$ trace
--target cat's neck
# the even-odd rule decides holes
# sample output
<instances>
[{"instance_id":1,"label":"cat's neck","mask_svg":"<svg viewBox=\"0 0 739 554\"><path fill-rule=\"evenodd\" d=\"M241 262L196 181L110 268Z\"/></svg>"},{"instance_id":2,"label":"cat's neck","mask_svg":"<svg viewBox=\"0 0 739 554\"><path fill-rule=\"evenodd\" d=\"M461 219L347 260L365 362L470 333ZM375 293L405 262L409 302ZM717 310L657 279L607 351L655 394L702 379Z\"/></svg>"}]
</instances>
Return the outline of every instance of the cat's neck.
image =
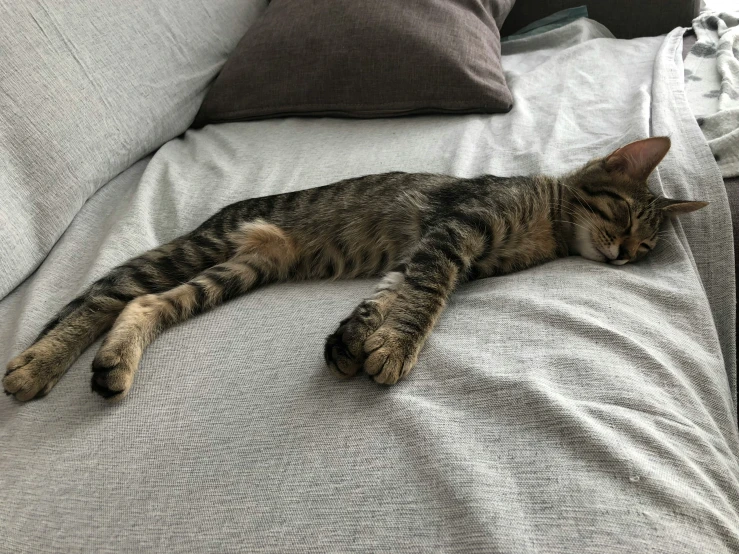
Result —
<instances>
[{"instance_id":1,"label":"cat's neck","mask_svg":"<svg viewBox=\"0 0 739 554\"><path fill-rule=\"evenodd\" d=\"M565 177L554 178L546 177L547 187L549 192L550 218L553 234L558 246L558 254L562 257L579 253L577 242L577 226L582 225L575 220L575 212L581 201Z\"/></svg>"}]
</instances>

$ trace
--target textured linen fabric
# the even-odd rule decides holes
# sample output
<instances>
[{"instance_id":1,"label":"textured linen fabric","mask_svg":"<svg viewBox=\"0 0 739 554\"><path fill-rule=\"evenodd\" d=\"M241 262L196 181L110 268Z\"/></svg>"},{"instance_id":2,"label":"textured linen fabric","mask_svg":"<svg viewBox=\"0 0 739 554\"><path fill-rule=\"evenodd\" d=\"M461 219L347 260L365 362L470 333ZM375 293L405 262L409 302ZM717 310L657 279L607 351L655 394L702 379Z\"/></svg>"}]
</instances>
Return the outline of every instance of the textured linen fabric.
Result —
<instances>
[{"instance_id":1,"label":"textured linen fabric","mask_svg":"<svg viewBox=\"0 0 739 554\"><path fill-rule=\"evenodd\" d=\"M246 197L314 187L345 177L388 170L437 171L460 175L563 172L628 141L656 134L670 134L674 146L649 182L655 190L709 200L712 205L669 226L662 244L641 263L618 268L573 257L515 274L466 284L454 295L409 378L389 389L365 379L339 381L323 366L323 339L375 285L370 280L285 284L263 288L167 332L147 350L129 398L113 407L89 392L90 364L98 344L86 352L45 400L24 404L0 397L0 525L3 549L13 552L366 552L727 553L739 550L739 441L733 407L735 323L733 254L729 210L719 171L684 99L680 29L667 37L619 41L594 22L582 19L560 29L504 45L503 65L517 103L508 115L367 120L291 119L217 125L186 133L118 177L91 198L36 273L0 303L0 351L6 359L26 346L53 312L116 263L189 230L225 204Z\"/></svg>"},{"instance_id":2,"label":"textured linen fabric","mask_svg":"<svg viewBox=\"0 0 739 554\"><path fill-rule=\"evenodd\" d=\"M739 178L731 178L729 179L724 179L724 183L728 198L731 212L733 230L734 248L735 274L739 273L739 252L737 251L739 247Z\"/></svg>"},{"instance_id":3,"label":"textured linen fabric","mask_svg":"<svg viewBox=\"0 0 739 554\"><path fill-rule=\"evenodd\" d=\"M500 36L495 17L503 18L513 2L496 0L414 0L406 3L393 0L311 0L273 0L261 19L243 37L206 96L196 120L197 127L210 123L296 115L307 116L323 115L367 118L426 113L492 113L510 110L512 100L500 66Z\"/></svg>"},{"instance_id":4,"label":"textured linen fabric","mask_svg":"<svg viewBox=\"0 0 739 554\"><path fill-rule=\"evenodd\" d=\"M6 295L37 267L83 204L101 186L142 157L185 130L191 124L209 84L251 22L266 8L265 0L222 0L216 3L205 0L133 0L122 2L27 0L0 0L0 299Z\"/></svg>"},{"instance_id":5,"label":"textured linen fabric","mask_svg":"<svg viewBox=\"0 0 739 554\"><path fill-rule=\"evenodd\" d=\"M736 251L739 244L739 178L724 178L724 183L730 207L733 231L734 246L735 276L739 271L739 267L736 266L739 261L739 252ZM683 59L684 61L693 46L696 42L696 38L695 34L690 32L685 34L683 41ZM688 87L686 86L686 95L689 105L691 104L690 94ZM686 78L686 85L690 80L688 72L689 70L686 66L685 70ZM695 111L692 105L691 110Z\"/></svg>"}]
</instances>

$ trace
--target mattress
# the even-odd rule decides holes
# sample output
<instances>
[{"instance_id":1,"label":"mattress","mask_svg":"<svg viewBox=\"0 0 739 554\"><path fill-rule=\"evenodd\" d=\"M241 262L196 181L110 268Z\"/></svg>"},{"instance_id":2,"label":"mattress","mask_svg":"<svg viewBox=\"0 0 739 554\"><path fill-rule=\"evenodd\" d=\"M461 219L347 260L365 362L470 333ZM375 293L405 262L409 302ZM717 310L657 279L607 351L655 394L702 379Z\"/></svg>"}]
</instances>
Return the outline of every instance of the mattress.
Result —
<instances>
[{"instance_id":1,"label":"mattress","mask_svg":"<svg viewBox=\"0 0 739 554\"><path fill-rule=\"evenodd\" d=\"M265 287L164 333L147 351L128 399L112 406L90 392L90 366L97 344L84 353L46 399L23 404L6 397L0 403L0 525L3 551L16 552L236 552L368 552L731 552L739 550L739 445L736 416L735 285L730 209L719 170L682 94L681 29L663 37L618 41L597 23L582 18L558 29L505 43L503 62L516 105L510 114L377 120L290 119L209 126L175 139L104 186L84 206L39 269L0 303L0 352L7 359L27 346L53 312L117 263L188 231L226 204L243 198L315 187L346 177L391 170L443 172L461 176L566 172L629 141L652 135L670 135L673 148L649 181L655 192L710 201L711 206L667 226L665 238L644 262L617 268L573 257L515 274L465 284L453 297L412 373L394 388L379 387L366 377L340 382L323 366L323 339L374 286L371 280L299 283Z\"/></svg>"}]
</instances>

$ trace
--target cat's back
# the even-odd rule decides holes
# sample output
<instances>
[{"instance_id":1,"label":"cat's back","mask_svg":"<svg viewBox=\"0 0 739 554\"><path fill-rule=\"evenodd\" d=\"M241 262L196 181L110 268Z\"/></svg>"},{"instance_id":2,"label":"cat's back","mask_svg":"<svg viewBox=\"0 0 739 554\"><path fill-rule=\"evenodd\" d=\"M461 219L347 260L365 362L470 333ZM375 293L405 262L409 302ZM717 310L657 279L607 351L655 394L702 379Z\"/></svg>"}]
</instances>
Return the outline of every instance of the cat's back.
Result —
<instances>
[{"instance_id":1,"label":"cat's back","mask_svg":"<svg viewBox=\"0 0 739 554\"><path fill-rule=\"evenodd\" d=\"M387 172L347 179L312 191L305 191L300 203L306 210L305 215L325 220L368 219L376 223L441 218L464 210L477 208L485 210L495 209L503 205L514 203L520 198L528 198L538 185L532 177L501 177L488 174L472 177L460 177L444 174L416 172Z\"/></svg>"}]
</instances>

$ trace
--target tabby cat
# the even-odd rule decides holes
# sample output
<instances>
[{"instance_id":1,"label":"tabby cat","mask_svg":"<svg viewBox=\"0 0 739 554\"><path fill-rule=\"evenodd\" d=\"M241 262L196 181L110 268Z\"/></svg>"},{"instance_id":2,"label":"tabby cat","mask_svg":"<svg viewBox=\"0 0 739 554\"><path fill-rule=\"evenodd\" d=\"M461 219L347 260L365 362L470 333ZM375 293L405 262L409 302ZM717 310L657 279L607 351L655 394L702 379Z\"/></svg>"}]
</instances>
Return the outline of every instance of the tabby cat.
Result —
<instances>
[{"instance_id":1,"label":"tabby cat","mask_svg":"<svg viewBox=\"0 0 739 554\"><path fill-rule=\"evenodd\" d=\"M164 330L265 283L307 279L385 275L373 295L361 302L327 339L324 352L326 362L338 375L350 377L362 369L381 384L393 384L409 373L452 291L463 281L515 272L560 257L577 254L587 259L619 265L638 260L655 247L661 223L669 216L690 212L705 206L705 202L672 200L652 195L647 186L647 178L671 147L668 137L657 137L634 142L563 177L497 177L489 175L471 178L397 172L353 178L320 188L246 200L229 205L192 232L119 265L63 308L43 329L33 345L9 362L3 382L6 393L22 401L46 395L80 354L106 330L111 329L93 361L92 389L107 399L121 399L128 393L145 348Z\"/></svg>"}]
</instances>

